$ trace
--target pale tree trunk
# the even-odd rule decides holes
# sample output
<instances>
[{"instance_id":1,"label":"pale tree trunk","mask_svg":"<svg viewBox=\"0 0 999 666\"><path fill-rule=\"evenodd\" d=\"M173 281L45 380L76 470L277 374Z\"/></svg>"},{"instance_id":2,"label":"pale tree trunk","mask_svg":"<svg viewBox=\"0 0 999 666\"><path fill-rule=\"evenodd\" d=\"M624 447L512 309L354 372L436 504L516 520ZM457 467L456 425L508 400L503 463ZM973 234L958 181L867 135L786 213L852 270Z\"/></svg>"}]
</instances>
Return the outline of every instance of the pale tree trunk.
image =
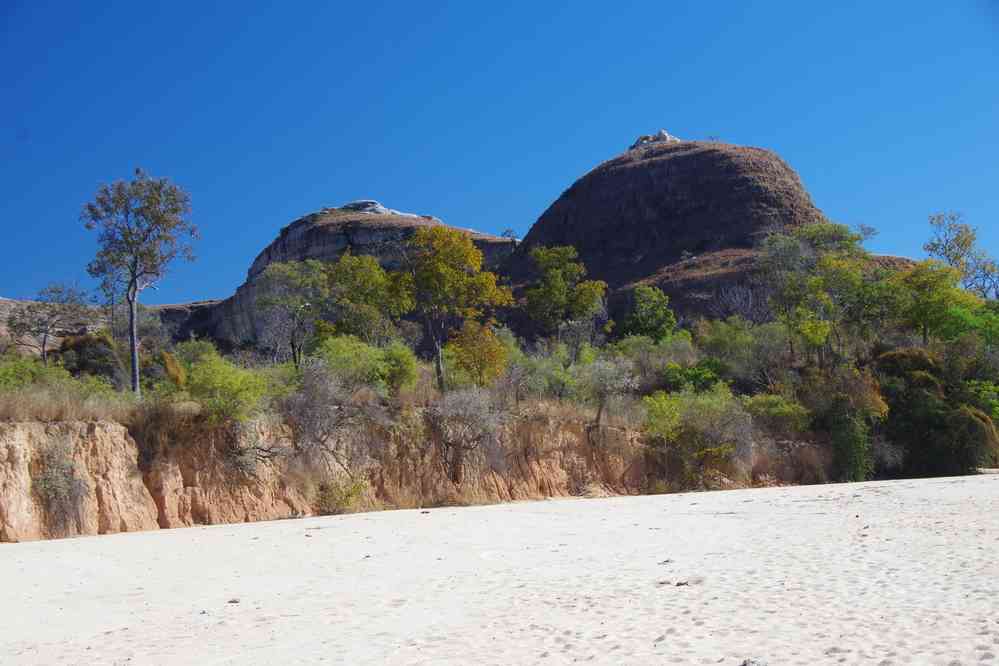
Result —
<instances>
[{"instance_id":1,"label":"pale tree trunk","mask_svg":"<svg viewBox=\"0 0 999 666\"><path fill-rule=\"evenodd\" d=\"M116 325L115 306L115 301L113 293L109 297L110 306L109 313L109 318L111 337L112 342L118 342Z\"/></svg>"},{"instance_id":2,"label":"pale tree trunk","mask_svg":"<svg viewBox=\"0 0 999 666\"><path fill-rule=\"evenodd\" d=\"M47 367L48 361L47 355L48 337L48 332L47 330L42 334L41 347L41 357L43 361L43 365Z\"/></svg>"},{"instance_id":3,"label":"pale tree trunk","mask_svg":"<svg viewBox=\"0 0 999 666\"><path fill-rule=\"evenodd\" d=\"M131 381L132 389L137 397L141 397L141 391L139 369L138 337L137 328L137 305L138 295L133 288L127 296L129 311L129 341L131 365Z\"/></svg>"},{"instance_id":4,"label":"pale tree trunk","mask_svg":"<svg viewBox=\"0 0 999 666\"><path fill-rule=\"evenodd\" d=\"M438 386L439 390L443 393L446 391L446 385L444 367L443 344L435 337L434 343L436 348L435 359L435 368Z\"/></svg>"},{"instance_id":5,"label":"pale tree trunk","mask_svg":"<svg viewBox=\"0 0 999 666\"><path fill-rule=\"evenodd\" d=\"M435 371L438 388L442 394L446 391L445 367L443 349L444 345L443 324L441 327L442 331L438 333L434 320L429 316L425 318L426 324L426 329L430 336L433 343L435 352L434 359Z\"/></svg>"}]
</instances>

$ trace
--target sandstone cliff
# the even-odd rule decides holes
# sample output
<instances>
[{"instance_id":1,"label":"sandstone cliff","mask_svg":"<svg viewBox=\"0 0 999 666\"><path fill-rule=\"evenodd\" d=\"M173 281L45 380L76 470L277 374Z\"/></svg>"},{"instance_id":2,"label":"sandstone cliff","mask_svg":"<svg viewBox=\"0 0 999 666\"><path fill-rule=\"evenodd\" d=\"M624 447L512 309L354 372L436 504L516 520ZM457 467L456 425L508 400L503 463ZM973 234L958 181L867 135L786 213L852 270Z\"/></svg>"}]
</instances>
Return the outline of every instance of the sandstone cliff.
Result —
<instances>
[{"instance_id":1,"label":"sandstone cliff","mask_svg":"<svg viewBox=\"0 0 999 666\"><path fill-rule=\"evenodd\" d=\"M317 470L294 456L280 457L271 462L243 465L234 462L230 443L207 432L192 434L155 425L153 441L136 442L125 427L112 423L0 423L0 542L20 541L210 524L246 522L303 516L313 513ZM370 459L356 472L368 487L355 508L376 509L486 503L564 496L640 493L646 481L644 451L637 431L609 427L595 428L577 419L567 419L541 409L513 421L503 433L501 449L489 459L481 452L468 454L461 483L454 483L445 471L438 451L420 432L418 414L412 430L372 433ZM254 442L291 451L287 433L281 426L258 424L243 433L236 445L239 450Z\"/></svg>"},{"instance_id":2,"label":"sandstone cliff","mask_svg":"<svg viewBox=\"0 0 999 666\"><path fill-rule=\"evenodd\" d=\"M159 307L160 316L178 326L178 337L186 338L193 334L216 339L224 344L237 345L254 341L257 336L257 280L270 262L297 261L312 259L333 262L349 249L354 255L374 255L386 269L399 268L405 242L420 228L443 224L437 218L404 213L388 209L373 201L360 201L337 208L326 208L298 219L282 229L275 240L258 255L249 268L246 282L238 288L233 296L223 301ZM514 251L515 240L467 230L483 254L486 267L494 269Z\"/></svg>"},{"instance_id":3,"label":"sandstone cliff","mask_svg":"<svg viewBox=\"0 0 999 666\"><path fill-rule=\"evenodd\" d=\"M20 541L63 536L110 533L151 529L158 527L156 506L146 489L136 464L136 449L124 428L116 423L0 423L0 541ZM83 485L75 498L72 488L46 488L66 480L44 476L41 458L53 450L69 458L75 468L75 478ZM46 510L44 498L47 493L58 493L70 491L68 515L57 516Z\"/></svg>"},{"instance_id":4,"label":"sandstone cliff","mask_svg":"<svg viewBox=\"0 0 999 666\"><path fill-rule=\"evenodd\" d=\"M91 535L216 523L241 522L289 517L308 514L309 504L300 492L286 483L277 467L261 467L251 475L238 474L214 448L202 442L190 447L175 447L157 457L146 471L139 468L139 449L127 430L117 423L0 423L0 541L19 541L81 535Z\"/></svg>"}]
</instances>

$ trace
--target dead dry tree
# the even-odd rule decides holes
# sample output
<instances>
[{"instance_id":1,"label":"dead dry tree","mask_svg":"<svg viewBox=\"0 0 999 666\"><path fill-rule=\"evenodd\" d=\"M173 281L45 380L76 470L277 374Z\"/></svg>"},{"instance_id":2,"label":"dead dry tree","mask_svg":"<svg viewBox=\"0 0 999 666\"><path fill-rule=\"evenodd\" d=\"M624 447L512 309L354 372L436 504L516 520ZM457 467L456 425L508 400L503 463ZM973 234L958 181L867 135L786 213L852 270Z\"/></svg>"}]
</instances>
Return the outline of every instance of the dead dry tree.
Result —
<instances>
[{"instance_id":1,"label":"dead dry tree","mask_svg":"<svg viewBox=\"0 0 999 666\"><path fill-rule=\"evenodd\" d=\"M774 316L770 306L770 290L762 285L756 284L733 284L722 287L716 291L709 308L711 315L718 319L726 319L732 316L738 316L754 324L761 324L773 320Z\"/></svg>"},{"instance_id":2,"label":"dead dry tree","mask_svg":"<svg viewBox=\"0 0 999 666\"><path fill-rule=\"evenodd\" d=\"M283 402L282 413L293 433L295 454L310 458L318 458L332 475L339 469L353 479L367 457L360 432L366 423L380 420L380 406L368 396L356 391L338 378L322 360L310 359L303 363L301 387Z\"/></svg>"},{"instance_id":3,"label":"dead dry tree","mask_svg":"<svg viewBox=\"0 0 999 666\"><path fill-rule=\"evenodd\" d=\"M592 428L600 429L603 421L603 416L609 403L613 398L634 392L638 387L638 383L634 375L634 366L631 361L621 358L599 359L586 366L582 378L582 389L597 408Z\"/></svg>"},{"instance_id":4,"label":"dead dry tree","mask_svg":"<svg viewBox=\"0 0 999 666\"><path fill-rule=\"evenodd\" d=\"M483 454L488 465L494 469L501 469L505 462L501 448L500 433L504 420L502 412L497 409L487 391L480 388L468 388L447 393L428 407L425 414L429 438L437 448L441 464L447 476L457 486L463 482L467 455L478 450Z\"/></svg>"}]
</instances>

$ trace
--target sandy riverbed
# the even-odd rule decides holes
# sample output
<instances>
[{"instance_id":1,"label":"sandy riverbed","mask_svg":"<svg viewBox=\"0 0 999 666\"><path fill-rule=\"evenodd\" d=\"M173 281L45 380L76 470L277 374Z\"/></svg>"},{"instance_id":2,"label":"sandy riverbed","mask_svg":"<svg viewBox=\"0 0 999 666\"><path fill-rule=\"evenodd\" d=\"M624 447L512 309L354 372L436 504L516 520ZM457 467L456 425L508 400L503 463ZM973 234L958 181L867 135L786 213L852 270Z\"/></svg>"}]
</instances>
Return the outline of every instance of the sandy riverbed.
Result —
<instances>
[{"instance_id":1,"label":"sandy riverbed","mask_svg":"<svg viewBox=\"0 0 999 666\"><path fill-rule=\"evenodd\" d=\"M5 664L288 664L292 663L559 664L580 661L609 664L740 664L749 657L775 664L948 664L999 663L999 475L977 477L589 500L567 500L468 508L447 508L161 531L0 546L0 587L3 591L0 661Z\"/></svg>"}]
</instances>

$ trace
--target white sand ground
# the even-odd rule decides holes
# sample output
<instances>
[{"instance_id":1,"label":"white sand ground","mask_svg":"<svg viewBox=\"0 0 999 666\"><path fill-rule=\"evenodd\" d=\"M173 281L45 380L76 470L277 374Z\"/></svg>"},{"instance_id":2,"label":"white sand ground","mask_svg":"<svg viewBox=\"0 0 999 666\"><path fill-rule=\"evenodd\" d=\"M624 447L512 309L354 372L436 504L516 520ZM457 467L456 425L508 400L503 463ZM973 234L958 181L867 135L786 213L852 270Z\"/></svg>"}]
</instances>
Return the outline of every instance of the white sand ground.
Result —
<instances>
[{"instance_id":1,"label":"white sand ground","mask_svg":"<svg viewBox=\"0 0 999 666\"><path fill-rule=\"evenodd\" d=\"M590 500L566 500L471 508L450 508L174 530L0 546L0 664L284 664L321 662L351 664L559 664L580 661L607 664L739 664L750 656L775 664L999 664L999 475L978 477Z\"/></svg>"}]
</instances>

